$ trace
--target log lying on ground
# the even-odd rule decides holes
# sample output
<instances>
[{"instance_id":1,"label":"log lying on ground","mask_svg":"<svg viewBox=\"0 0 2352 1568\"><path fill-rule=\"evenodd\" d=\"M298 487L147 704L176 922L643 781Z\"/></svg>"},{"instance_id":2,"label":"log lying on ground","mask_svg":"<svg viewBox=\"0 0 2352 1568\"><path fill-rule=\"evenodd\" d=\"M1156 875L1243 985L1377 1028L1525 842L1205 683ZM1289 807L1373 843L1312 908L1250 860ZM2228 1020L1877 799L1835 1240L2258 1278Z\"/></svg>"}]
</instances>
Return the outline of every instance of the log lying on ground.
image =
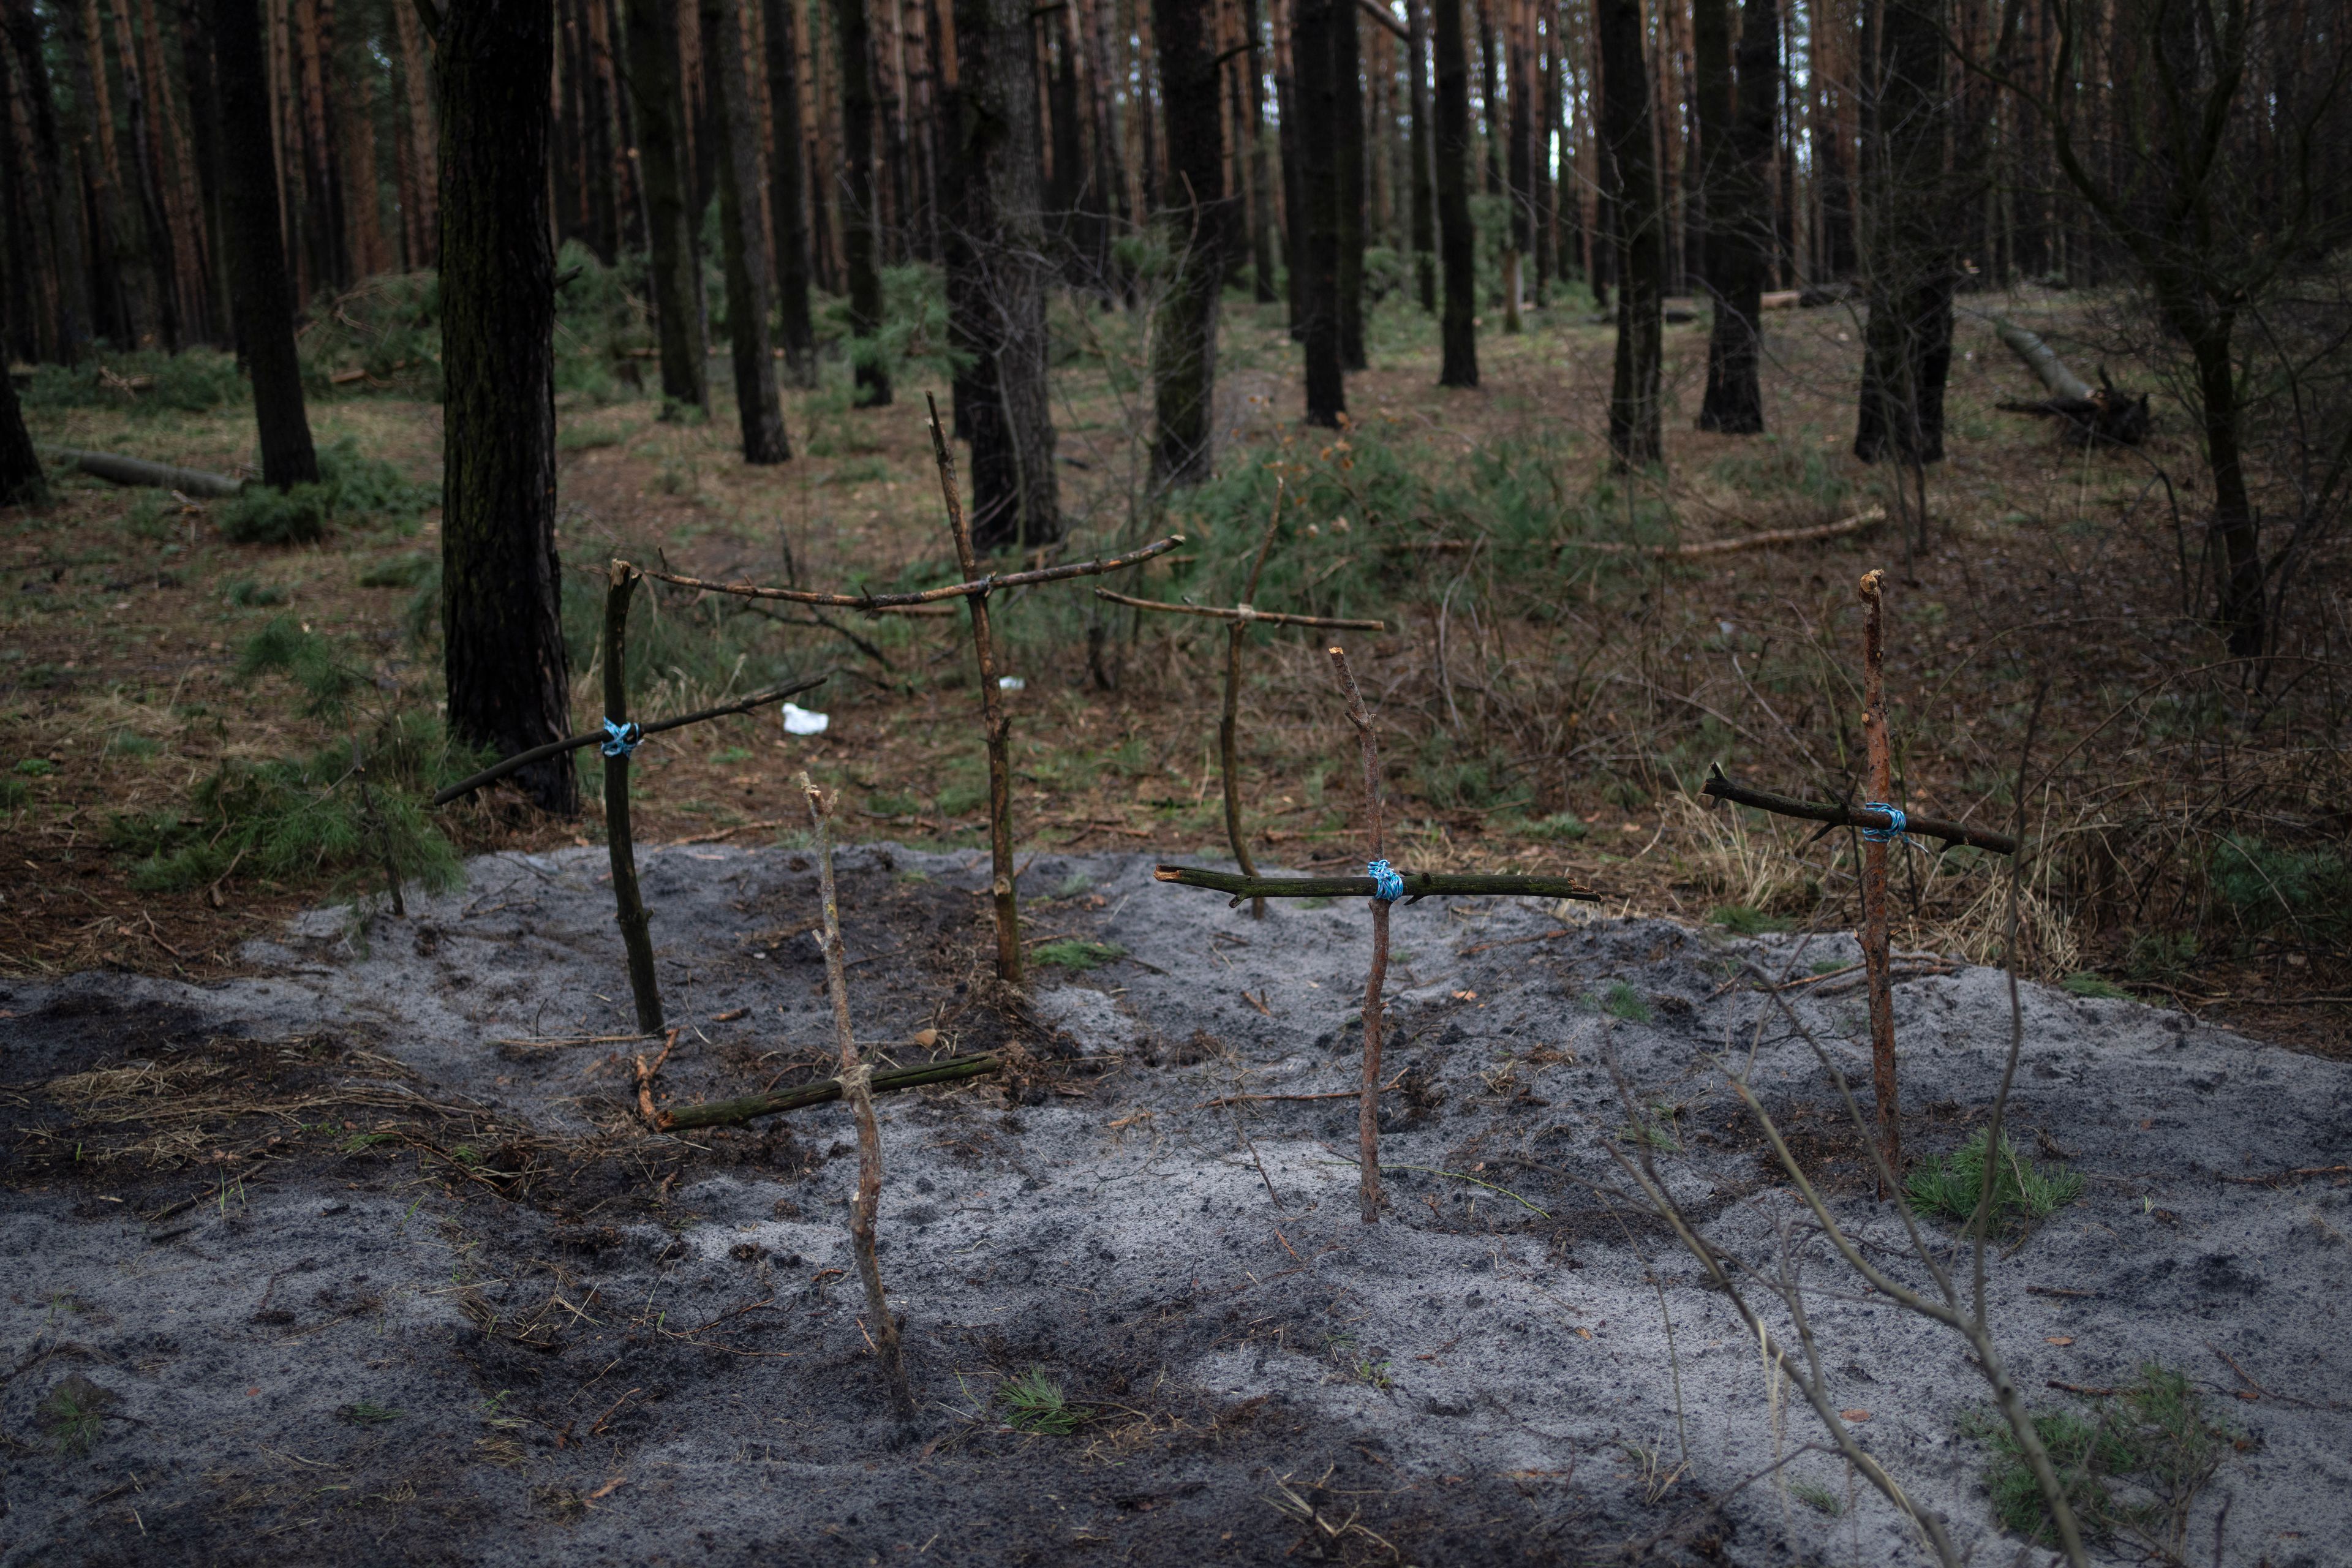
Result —
<instances>
[{"instance_id":1,"label":"log lying on ground","mask_svg":"<svg viewBox=\"0 0 2352 1568\"><path fill-rule=\"evenodd\" d=\"M241 494L246 481L210 472L152 462L118 454L65 447L45 448L46 455L89 475L121 485L177 490L187 496L213 499L232 498Z\"/></svg>"},{"instance_id":2,"label":"log lying on ground","mask_svg":"<svg viewBox=\"0 0 2352 1568\"><path fill-rule=\"evenodd\" d=\"M1376 887L1370 876L1312 877L1257 877L1178 866L1155 866L1154 879L1229 893L1236 905L1244 898L1370 898ZM1439 873L1402 871L1407 900L1437 895L1530 896L1597 901L1605 896L1569 878L1485 873Z\"/></svg>"},{"instance_id":3,"label":"log lying on ground","mask_svg":"<svg viewBox=\"0 0 2352 1568\"><path fill-rule=\"evenodd\" d=\"M1705 557L1840 537L1865 531L1885 521L1885 509L1874 507L1853 517L1832 523L1792 529L1767 531L1749 535L1672 545L1644 546L1624 543L1568 540L1560 542L1559 549L1580 549L1601 553L1645 555L1656 559L1686 559Z\"/></svg>"},{"instance_id":4,"label":"log lying on ground","mask_svg":"<svg viewBox=\"0 0 2352 1568\"><path fill-rule=\"evenodd\" d=\"M1738 784L1721 773L1719 767L1712 770L1701 791L1704 795L1832 826L1883 828L1892 826L1884 813L1832 803L1810 802ZM1921 815L1906 814L1906 831L1909 836L1941 838L1947 846L1963 844L2001 855L2014 855L2017 840L2009 835Z\"/></svg>"},{"instance_id":5,"label":"log lying on ground","mask_svg":"<svg viewBox=\"0 0 2352 1568\"><path fill-rule=\"evenodd\" d=\"M2095 389L2069 368L2040 336L1998 317L1987 317L1999 336L2038 377L2052 396L2039 403L2003 402L1996 405L2000 410L2064 419L2074 438L2086 444L2137 445L2146 437L2150 423L2148 395L2133 397L2116 389L2101 368L2101 387Z\"/></svg>"},{"instance_id":6,"label":"log lying on ground","mask_svg":"<svg viewBox=\"0 0 2352 1568\"><path fill-rule=\"evenodd\" d=\"M661 1126L667 1131L740 1124L753 1118L785 1112L841 1099L843 1087L837 1079L825 1079L788 1090L676 1108L663 1113ZM1003 1062L995 1054L976 1054L902 1068L873 1071L868 1084L873 1094L964 1080L999 1071Z\"/></svg>"}]
</instances>

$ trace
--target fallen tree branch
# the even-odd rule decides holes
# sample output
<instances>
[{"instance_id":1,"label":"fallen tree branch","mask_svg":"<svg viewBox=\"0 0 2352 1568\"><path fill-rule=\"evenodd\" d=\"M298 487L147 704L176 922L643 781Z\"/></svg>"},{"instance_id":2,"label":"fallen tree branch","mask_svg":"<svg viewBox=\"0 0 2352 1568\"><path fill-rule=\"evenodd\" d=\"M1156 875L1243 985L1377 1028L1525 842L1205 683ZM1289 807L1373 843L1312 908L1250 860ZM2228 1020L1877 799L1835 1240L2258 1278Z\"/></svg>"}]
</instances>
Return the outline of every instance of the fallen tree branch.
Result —
<instances>
[{"instance_id":1,"label":"fallen tree branch","mask_svg":"<svg viewBox=\"0 0 2352 1568\"><path fill-rule=\"evenodd\" d=\"M1171 535L1120 556L986 577L912 593L882 595L851 595L755 585L747 582L722 583L637 567L642 575L680 586L752 598L874 611L931 604L951 598L984 595L1002 590L1108 573L1131 566L1165 552L1184 542L1183 535Z\"/></svg>"},{"instance_id":2,"label":"fallen tree branch","mask_svg":"<svg viewBox=\"0 0 2352 1568\"><path fill-rule=\"evenodd\" d=\"M1149 611L1180 614L1244 623L1260 623L1328 629L1385 631L1384 620L1328 618L1258 610L1247 605L1234 607L1206 606L1144 600L1099 587L1093 590L1098 598Z\"/></svg>"},{"instance_id":3,"label":"fallen tree branch","mask_svg":"<svg viewBox=\"0 0 2352 1568\"><path fill-rule=\"evenodd\" d=\"M1370 876L1315 877L1258 877L1172 865L1159 865L1154 869L1155 880L1231 893L1236 905L1245 898L1371 898L1375 885ZM1485 873L1439 873L1402 871L1407 902L1429 896L1530 896L1599 901L1605 896L1569 878Z\"/></svg>"},{"instance_id":4,"label":"fallen tree branch","mask_svg":"<svg viewBox=\"0 0 2352 1568\"><path fill-rule=\"evenodd\" d=\"M1773 531L1727 539L1695 542L1678 545L1642 546L1633 544L1569 540L1561 541L1556 549L1573 548L1611 554L1636 554L1659 559L1688 559L1712 556L1844 536L1866 531L1885 520L1885 509L1874 506L1859 514L1833 523Z\"/></svg>"},{"instance_id":5,"label":"fallen tree branch","mask_svg":"<svg viewBox=\"0 0 2352 1568\"><path fill-rule=\"evenodd\" d=\"M1893 825L1884 813L1828 803L1813 803L1738 784L1725 775L1718 766L1712 769L1701 791L1704 795L1784 816L1841 827L1884 828ZM2014 855L2018 843L2012 836L1933 817L1906 813L1906 830L1911 836L1941 838L1947 846L1964 844L1997 854Z\"/></svg>"},{"instance_id":6,"label":"fallen tree branch","mask_svg":"<svg viewBox=\"0 0 2352 1568\"><path fill-rule=\"evenodd\" d=\"M436 808L536 762L606 741L607 735L600 729L521 752L436 794L431 804ZM715 708L638 726L641 736L649 736L721 717L745 713L820 686L831 672Z\"/></svg>"},{"instance_id":7,"label":"fallen tree branch","mask_svg":"<svg viewBox=\"0 0 2352 1568\"><path fill-rule=\"evenodd\" d=\"M786 1090L676 1108L667 1112L662 1122L664 1131L742 1124L751 1119L782 1113L830 1102L843 1097L839 1079L825 1079ZM1001 1058L992 1053L947 1058L943 1060L903 1068L875 1070L869 1080L869 1089L877 1094L963 1080L998 1072L1003 1065Z\"/></svg>"},{"instance_id":8,"label":"fallen tree branch","mask_svg":"<svg viewBox=\"0 0 2352 1568\"><path fill-rule=\"evenodd\" d=\"M118 454L66 447L49 447L45 454L84 473L120 485L179 490L185 495L218 499L240 496L247 481L206 471L147 461Z\"/></svg>"}]
</instances>

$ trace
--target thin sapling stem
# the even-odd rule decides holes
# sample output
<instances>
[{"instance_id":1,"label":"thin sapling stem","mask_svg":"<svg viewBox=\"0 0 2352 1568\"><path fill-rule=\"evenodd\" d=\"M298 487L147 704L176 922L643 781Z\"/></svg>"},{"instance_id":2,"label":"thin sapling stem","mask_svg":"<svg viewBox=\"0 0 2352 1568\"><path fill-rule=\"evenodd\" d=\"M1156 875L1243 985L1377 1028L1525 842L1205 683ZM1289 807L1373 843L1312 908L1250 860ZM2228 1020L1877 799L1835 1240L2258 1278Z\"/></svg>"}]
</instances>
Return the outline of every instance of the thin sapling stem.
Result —
<instances>
[{"instance_id":1,"label":"thin sapling stem","mask_svg":"<svg viewBox=\"0 0 2352 1568\"><path fill-rule=\"evenodd\" d=\"M1343 648L1335 645L1327 648L1348 703L1348 716L1360 737L1366 792L1366 823L1375 885L1371 904L1372 944L1362 1016L1364 1040L1359 1115L1360 1203L1362 1224L1377 1224L1381 1205L1378 1118L1383 987L1389 956L1391 899L1378 887L1381 870L1387 870L1379 786L1380 769L1378 747L1369 715Z\"/></svg>"},{"instance_id":2,"label":"thin sapling stem","mask_svg":"<svg viewBox=\"0 0 2352 1568\"><path fill-rule=\"evenodd\" d=\"M1892 1197L1888 1183L1901 1178L1901 1131L1892 999L1887 876L1890 834L1881 830L1864 835L1862 891L1864 914L1864 952L1868 976L1869 1014L1873 1040L1873 1077L1884 1171L1879 1196ZM1891 753L1884 696L1882 572L1874 570L1862 575L1857 589L1864 606L1864 686L1863 726L1867 757L1869 803L1887 805L1891 793Z\"/></svg>"},{"instance_id":3,"label":"thin sapling stem","mask_svg":"<svg viewBox=\"0 0 2352 1568\"><path fill-rule=\"evenodd\" d=\"M1219 730L1224 815L1229 843L1241 873L1253 878L1257 874L1242 826L1236 751L1237 709L1243 645L1250 622L1237 616L1228 626L1226 668ZM1264 565L1277 531L1285 492L1284 480L1278 476L1269 520L1246 580L1240 608L1251 608ZM1252 918L1263 920L1266 911L1264 899L1252 900Z\"/></svg>"},{"instance_id":4,"label":"thin sapling stem","mask_svg":"<svg viewBox=\"0 0 2352 1568\"><path fill-rule=\"evenodd\" d=\"M982 701L990 788L990 829L999 979L1017 986L1024 978L1011 820L1009 727L997 675L988 605L989 589L984 586L962 595L969 608ZM960 500L952 456L939 418L935 399L928 396L933 449L948 517L961 571L970 581L979 579L979 564Z\"/></svg>"},{"instance_id":5,"label":"thin sapling stem","mask_svg":"<svg viewBox=\"0 0 2352 1568\"><path fill-rule=\"evenodd\" d=\"M804 772L796 781L807 800L817 838L826 977L841 1063L838 1079L842 1093L852 1104L858 1130L859 1179L850 1215L853 1248L874 1323L873 1342L900 1421L911 1425L916 1414L906 1370L898 1326L888 1310L876 1252L876 1223L883 1175L881 1145L870 1085L871 1069L859 1058L850 1015L827 803Z\"/></svg>"}]
</instances>

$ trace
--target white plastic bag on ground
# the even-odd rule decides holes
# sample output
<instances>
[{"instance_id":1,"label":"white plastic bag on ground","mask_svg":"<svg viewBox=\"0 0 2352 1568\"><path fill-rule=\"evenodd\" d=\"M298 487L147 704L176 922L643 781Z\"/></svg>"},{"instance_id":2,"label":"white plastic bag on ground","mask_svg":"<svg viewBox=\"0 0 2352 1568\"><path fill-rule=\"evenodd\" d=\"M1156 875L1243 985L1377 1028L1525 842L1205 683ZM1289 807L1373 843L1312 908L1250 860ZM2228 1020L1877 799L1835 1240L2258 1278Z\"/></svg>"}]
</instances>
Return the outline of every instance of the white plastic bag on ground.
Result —
<instances>
[{"instance_id":1,"label":"white plastic bag on ground","mask_svg":"<svg viewBox=\"0 0 2352 1568\"><path fill-rule=\"evenodd\" d=\"M782 708L783 728L789 735L806 736L824 733L830 725L828 713L803 709L788 700Z\"/></svg>"}]
</instances>

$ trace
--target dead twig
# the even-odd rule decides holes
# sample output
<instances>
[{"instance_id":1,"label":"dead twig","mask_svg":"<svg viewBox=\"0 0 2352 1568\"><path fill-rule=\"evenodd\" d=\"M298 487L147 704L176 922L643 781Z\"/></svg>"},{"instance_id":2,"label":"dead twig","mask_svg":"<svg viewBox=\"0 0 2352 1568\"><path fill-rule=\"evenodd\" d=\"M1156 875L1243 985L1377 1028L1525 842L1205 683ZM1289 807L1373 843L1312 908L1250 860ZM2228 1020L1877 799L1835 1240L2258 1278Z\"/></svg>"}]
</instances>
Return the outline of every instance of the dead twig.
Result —
<instances>
[{"instance_id":1,"label":"dead twig","mask_svg":"<svg viewBox=\"0 0 2352 1568\"><path fill-rule=\"evenodd\" d=\"M1185 542L1182 535L1170 535L1119 556L983 577L977 574L976 561L964 561L968 581L922 591L888 595L849 595L756 585L747 582L721 583L641 568L642 575L681 586L745 597L873 611L902 609L958 597L981 597L998 591L1110 573L1129 567L1174 549Z\"/></svg>"}]
</instances>

